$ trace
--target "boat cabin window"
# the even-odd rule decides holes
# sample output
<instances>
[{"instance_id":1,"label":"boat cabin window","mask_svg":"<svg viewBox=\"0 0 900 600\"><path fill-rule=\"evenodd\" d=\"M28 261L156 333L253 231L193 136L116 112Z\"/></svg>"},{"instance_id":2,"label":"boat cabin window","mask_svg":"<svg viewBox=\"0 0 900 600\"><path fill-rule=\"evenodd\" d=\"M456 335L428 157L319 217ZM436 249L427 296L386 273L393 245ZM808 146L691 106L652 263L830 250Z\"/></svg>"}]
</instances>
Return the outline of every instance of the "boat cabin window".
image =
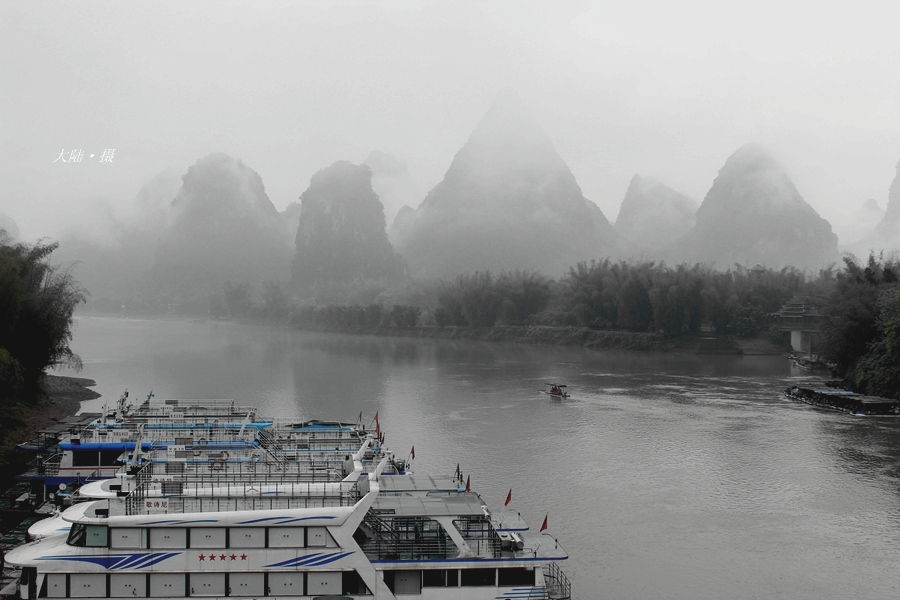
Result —
<instances>
[{"instance_id":1,"label":"boat cabin window","mask_svg":"<svg viewBox=\"0 0 900 600\"><path fill-rule=\"evenodd\" d=\"M463 569L461 572L461 586L465 587L486 586L496 586L496 569L485 569Z\"/></svg>"},{"instance_id":2,"label":"boat cabin window","mask_svg":"<svg viewBox=\"0 0 900 600\"><path fill-rule=\"evenodd\" d=\"M96 451L72 451L72 463L74 467L82 467L99 466L99 453Z\"/></svg>"},{"instance_id":3,"label":"boat cabin window","mask_svg":"<svg viewBox=\"0 0 900 600\"><path fill-rule=\"evenodd\" d=\"M535 582L535 572L533 568L500 568L498 571L498 586L534 586Z\"/></svg>"},{"instance_id":4,"label":"boat cabin window","mask_svg":"<svg viewBox=\"0 0 900 600\"><path fill-rule=\"evenodd\" d=\"M76 523L72 526L66 543L71 546L104 547L108 547L108 527L104 525L89 525Z\"/></svg>"},{"instance_id":5,"label":"boat cabin window","mask_svg":"<svg viewBox=\"0 0 900 600\"><path fill-rule=\"evenodd\" d=\"M344 571L342 574L342 595L371 595L371 591L370 591L357 571L353 570L354 571Z\"/></svg>"},{"instance_id":6,"label":"boat cabin window","mask_svg":"<svg viewBox=\"0 0 900 600\"><path fill-rule=\"evenodd\" d=\"M423 571L423 587L458 587L458 570L430 569Z\"/></svg>"},{"instance_id":7,"label":"boat cabin window","mask_svg":"<svg viewBox=\"0 0 900 600\"><path fill-rule=\"evenodd\" d=\"M111 450L107 451L100 451L100 466L115 466L120 465L119 459L123 453L121 450Z\"/></svg>"}]
</instances>

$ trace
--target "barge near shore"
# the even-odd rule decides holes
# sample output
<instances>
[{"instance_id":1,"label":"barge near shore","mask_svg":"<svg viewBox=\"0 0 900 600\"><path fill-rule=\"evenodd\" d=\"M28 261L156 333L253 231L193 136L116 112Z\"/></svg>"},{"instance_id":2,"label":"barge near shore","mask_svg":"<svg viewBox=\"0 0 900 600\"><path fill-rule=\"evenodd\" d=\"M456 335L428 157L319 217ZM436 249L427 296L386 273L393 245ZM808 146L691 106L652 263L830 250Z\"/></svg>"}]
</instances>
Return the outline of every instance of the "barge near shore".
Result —
<instances>
[{"instance_id":1,"label":"barge near shore","mask_svg":"<svg viewBox=\"0 0 900 600\"><path fill-rule=\"evenodd\" d=\"M784 393L791 400L804 403L821 408L843 412L856 416L867 416L900 417L900 400L896 400L864 395L850 391L823 387L801 386L793 386L786 389Z\"/></svg>"}]
</instances>

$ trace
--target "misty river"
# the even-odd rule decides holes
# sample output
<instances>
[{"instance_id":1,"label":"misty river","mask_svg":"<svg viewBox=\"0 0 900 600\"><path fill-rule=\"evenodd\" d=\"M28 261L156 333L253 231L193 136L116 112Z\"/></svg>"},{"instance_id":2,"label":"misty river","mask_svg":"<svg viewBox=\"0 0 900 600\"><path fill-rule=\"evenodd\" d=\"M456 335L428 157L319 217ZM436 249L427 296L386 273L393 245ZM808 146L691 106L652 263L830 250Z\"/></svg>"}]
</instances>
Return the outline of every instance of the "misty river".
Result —
<instances>
[{"instance_id":1,"label":"misty river","mask_svg":"<svg viewBox=\"0 0 900 600\"><path fill-rule=\"evenodd\" d=\"M645 599L895 599L900 590L900 419L858 418L791 403L780 393L790 382L809 379L808 374L793 372L784 356L747 357L605 351L500 344L305 333L267 326L211 321L125 320L79 316L71 348L85 361L81 376L94 379L103 398L86 403L84 410L99 410L105 402L113 403L126 388L139 400L152 390L157 397L228 398L256 407L266 416L354 420L361 410L369 420L378 410L388 446L403 458L415 446L414 470L452 475L458 462L475 490L498 511L512 487L511 509L521 512L535 531L549 512L549 531L571 555L561 566L572 581L574 598ZM538 393L545 380L567 383L573 398L560 402Z\"/></svg>"}]
</instances>

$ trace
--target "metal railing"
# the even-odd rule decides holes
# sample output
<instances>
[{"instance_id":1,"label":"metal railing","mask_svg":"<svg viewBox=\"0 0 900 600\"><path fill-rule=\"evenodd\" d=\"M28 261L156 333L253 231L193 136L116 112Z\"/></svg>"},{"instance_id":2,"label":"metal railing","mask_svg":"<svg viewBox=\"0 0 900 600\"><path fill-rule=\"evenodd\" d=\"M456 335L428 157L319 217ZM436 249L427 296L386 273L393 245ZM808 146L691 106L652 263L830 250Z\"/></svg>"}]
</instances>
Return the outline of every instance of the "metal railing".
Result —
<instances>
[{"instance_id":1,"label":"metal railing","mask_svg":"<svg viewBox=\"0 0 900 600\"><path fill-rule=\"evenodd\" d=\"M427 518L382 518L369 513L360 528L366 539L360 542L360 547L370 560L413 560L446 559L458 556L459 550L438 522Z\"/></svg>"},{"instance_id":2,"label":"metal railing","mask_svg":"<svg viewBox=\"0 0 900 600\"><path fill-rule=\"evenodd\" d=\"M310 463L258 461L254 460L233 461L225 459L210 458L175 461L157 462L154 458L137 473L137 483L148 483L153 481L178 478L179 480L208 482L213 484L234 481L310 482L320 482L339 481L343 478L342 463L338 461L326 464L316 462Z\"/></svg>"},{"instance_id":3,"label":"metal railing","mask_svg":"<svg viewBox=\"0 0 900 600\"><path fill-rule=\"evenodd\" d=\"M60 453L55 453L51 454L38 456L34 464L34 471L36 475L40 477L57 475L59 472L63 455Z\"/></svg>"},{"instance_id":4,"label":"metal railing","mask_svg":"<svg viewBox=\"0 0 900 600\"><path fill-rule=\"evenodd\" d=\"M265 429L262 429L257 432L256 437L260 447L265 451L269 459L270 460L282 464L286 462L283 456L278 451L279 447L271 432Z\"/></svg>"},{"instance_id":5,"label":"metal railing","mask_svg":"<svg viewBox=\"0 0 900 600\"><path fill-rule=\"evenodd\" d=\"M133 442L140 438L143 443L154 442L181 443L180 445L192 445L202 446L212 442L228 442L241 441L248 444L256 442L257 428L247 428L242 430L236 427L207 427L199 426L193 422L186 421L182 423L168 423L148 428L146 424L128 422L119 427L109 429L92 427L84 430L77 436L81 443L96 442Z\"/></svg>"},{"instance_id":6,"label":"metal railing","mask_svg":"<svg viewBox=\"0 0 900 600\"><path fill-rule=\"evenodd\" d=\"M557 563L551 562L546 567L544 574L545 584L548 596L554 600L571 600L571 584L568 578L562 571Z\"/></svg>"},{"instance_id":7,"label":"metal railing","mask_svg":"<svg viewBox=\"0 0 900 600\"><path fill-rule=\"evenodd\" d=\"M281 483L264 485L259 482L230 483L219 487L205 482L172 481L138 485L125 499L127 515L203 512L243 511L351 506L361 498L359 484L355 482L333 484L309 483Z\"/></svg>"},{"instance_id":8,"label":"metal railing","mask_svg":"<svg viewBox=\"0 0 900 600\"><path fill-rule=\"evenodd\" d=\"M216 470L216 467L230 464L214 462L201 469L181 470L171 468L184 463L167 463L156 465L165 469L157 469L146 466L137 474L135 490L139 485L148 491L157 489L161 483L176 481L182 483L186 490L203 490L211 488L239 490L241 486L252 486L258 489L262 486L273 491L288 493L299 493L320 486L338 486L343 481L339 471L330 476L326 473L297 471L278 471L265 469L255 470ZM236 463L245 465L250 464L256 467L260 465L275 466L268 463ZM344 488L356 482L344 482ZM196 468L201 465L189 465Z\"/></svg>"},{"instance_id":9,"label":"metal railing","mask_svg":"<svg viewBox=\"0 0 900 600\"><path fill-rule=\"evenodd\" d=\"M472 517L461 517L456 519L452 522L476 556L497 558L501 556L502 543L499 535L488 517L484 516L476 516Z\"/></svg>"}]
</instances>

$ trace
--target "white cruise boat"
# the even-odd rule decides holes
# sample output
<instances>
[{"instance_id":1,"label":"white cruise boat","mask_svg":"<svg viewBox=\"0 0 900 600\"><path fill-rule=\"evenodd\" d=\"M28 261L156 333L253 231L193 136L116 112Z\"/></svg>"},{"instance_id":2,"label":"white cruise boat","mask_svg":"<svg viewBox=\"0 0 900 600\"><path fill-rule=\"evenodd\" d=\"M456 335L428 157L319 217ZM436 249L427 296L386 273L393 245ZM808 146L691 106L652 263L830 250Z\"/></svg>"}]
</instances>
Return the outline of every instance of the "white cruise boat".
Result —
<instances>
[{"instance_id":1,"label":"white cruise boat","mask_svg":"<svg viewBox=\"0 0 900 600\"><path fill-rule=\"evenodd\" d=\"M116 504L125 511L112 511L111 501L84 502L66 511L63 518L72 525L68 536L50 536L15 548L6 555L7 563L21 568L19 598L148 598L233 597L314 598L449 599L570 598L569 584L554 563L567 555L550 536L525 533L504 536L496 531L489 512L478 495L426 478L378 477L374 472L361 481L357 494L340 494L325 502L313 491L314 503L299 496L267 496L225 499L224 506L239 510L221 510L223 503L210 496L155 499L143 495L138 502ZM291 508L291 500L302 501L308 508Z\"/></svg>"},{"instance_id":2,"label":"white cruise boat","mask_svg":"<svg viewBox=\"0 0 900 600\"><path fill-rule=\"evenodd\" d=\"M37 539L8 551L5 563L21 571L16 595L22 600L46 598L157 598L176 600L192 598L291 599L374 598L384 600L460 600L571 599L571 586L557 565L568 555L550 535L531 532L518 514L494 514L479 495L454 478L412 474L378 444L378 436L340 424L318 424L276 428L246 459L243 448L211 462L188 447L169 447L155 451L136 469L137 456L117 479L83 486L81 502L29 530ZM325 463L325 477L315 473Z\"/></svg>"}]
</instances>

